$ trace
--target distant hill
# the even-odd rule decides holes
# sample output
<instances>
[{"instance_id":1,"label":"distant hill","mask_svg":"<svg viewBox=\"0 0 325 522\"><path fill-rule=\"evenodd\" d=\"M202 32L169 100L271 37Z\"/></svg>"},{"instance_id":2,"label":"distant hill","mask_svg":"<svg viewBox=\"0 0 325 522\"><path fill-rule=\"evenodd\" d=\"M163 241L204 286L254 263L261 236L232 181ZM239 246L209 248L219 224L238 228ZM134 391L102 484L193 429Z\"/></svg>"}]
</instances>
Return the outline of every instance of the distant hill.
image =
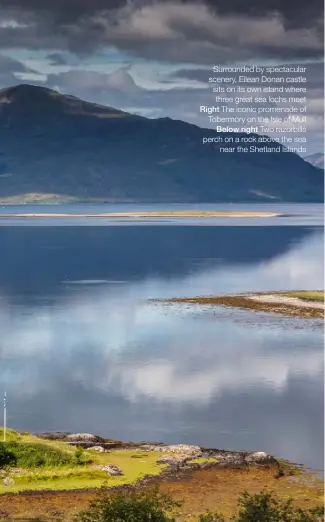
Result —
<instances>
[{"instance_id":1,"label":"distant hill","mask_svg":"<svg viewBox=\"0 0 325 522\"><path fill-rule=\"evenodd\" d=\"M305 158L303 159L312 165L318 168L324 169L324 154L322 153L316 153L314 154L303 157Z\"/></svg>"},{"instance_id":2,"label":"distant hill","mask_svg":"<svg viewBox=\"0 0 325 522\"><path fill-rule=\"evenodd\" d=\"M49 89L28 85L21 85L0 90L0 200L7 198L23 202L22 194L34 194L29 198L41 201L48 195L52 198L99 198L109 201L172 202L267 202L272 201L313 202L322 200L324 180L321 171L306 162L297 155L290 153L220 153L218 144L202 144L202 137L217 136L215 131L168 118L148 119L111 108L86 102L72 96L63 95Z\"/></svg>"}]
</instances>

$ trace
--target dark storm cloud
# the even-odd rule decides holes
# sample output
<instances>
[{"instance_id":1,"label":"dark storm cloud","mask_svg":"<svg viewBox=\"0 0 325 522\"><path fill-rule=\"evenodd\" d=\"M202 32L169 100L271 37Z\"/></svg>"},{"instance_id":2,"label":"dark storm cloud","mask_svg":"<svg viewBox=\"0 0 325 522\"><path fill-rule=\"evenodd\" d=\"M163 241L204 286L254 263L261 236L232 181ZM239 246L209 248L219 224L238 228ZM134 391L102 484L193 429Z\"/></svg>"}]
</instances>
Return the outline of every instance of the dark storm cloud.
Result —
<instances>
[{"instance_id":1,"label":"dark storm cloud","mask_svg":"<svg viewBox=\"0 0 325 522\"><path fill-rule=\"evenodd\" d=\"M0 22L0 45L13 46L69 49L77 53L88 52L103 46L112 46L138 56L155 59L211 63L217 59L223 62L235 59L246 59L260 57L310 57L322 54L322 3L318 0L311 0L303 5L292 1L268 0L264 1L250 0L244 3L238 0L207 2L195 0L178 1L138 0L126 2L119 0L108 1L104 0L59 0L55 2L42 0L0 0L2 11Z\"/></svg>"},{"instance_id":2,"label":"dark storm cloud","mask_svg":"<svg viewBox=\"0 0 325 522\"><path fill-rule=\"evenodd\" d=\"M288 26L303 27L307 25L312 25L323 17L323 2L320 0L310 0L306 2L302 0L247 0L244 2L241 0L206 0L205 2L198 0L182 0L181 3L185 6L191 3L205 3L211 6L214 11L223 14L240 14L251 17L270 15L276 12L282 16ZM46 0L0 0L0 6L6 8L15 8L41 14L48 14L55 18L59 23L67 20L71 21L85 16L89 16L97 12L116 9L125 6L128 2L124 0L85 0ZM132 3L137 6L145 5L150 2L143 0L134 0Z\"/></svg>"}]
</instances>

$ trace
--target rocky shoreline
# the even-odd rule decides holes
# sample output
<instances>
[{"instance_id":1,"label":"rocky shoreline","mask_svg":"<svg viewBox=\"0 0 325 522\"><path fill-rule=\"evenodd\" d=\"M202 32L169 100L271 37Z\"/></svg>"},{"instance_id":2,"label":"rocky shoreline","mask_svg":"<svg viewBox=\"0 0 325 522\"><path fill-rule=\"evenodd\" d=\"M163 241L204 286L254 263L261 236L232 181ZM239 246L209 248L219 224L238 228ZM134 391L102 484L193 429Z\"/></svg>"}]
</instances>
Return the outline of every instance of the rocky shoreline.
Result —
<instances>
[{"instance_id":1,"label":"rocky shoreline","mask_svg":"<svg viewBox=\"0 0 325 522\"><path fill-rule=\"evenodd\" d=\"M89 433L54 432L50 433L34 433L38 438L48 441L59 441L89 451L93 450L99 453L109 453L117 449L138 453L138 458L151 452L161 453L161 457L157 459L157 464L165 465L159 474L152 475L146 474L134 483L106 486L111 491L127 491L143 489L156 484L191 479L192 473L207 470L239 470L259 468L272 470L275 477L282 466L276 458L264 452L240 451L230 451L184 444L168 445L163 443L131 442L124 442L105 438ZM86 492L95 494L98 488L91 486L87 488L57 491L52 489L32 490L24 490L16 492L3 492L0 497L44 497L61 495L82 494ZM98 466L94 468L106 471L109 476L119 476L124 474L121 469L114 465Z\"/></svg>"},{"instance_id":2,"label":"rocky shoreline","mask_svg":"<svg viewBox=\"0 0 325 522\"><path fill-rule=\"evenodd\" d=\"M93 450L102 453L115 449L124 450L129 450L147 453L150 452L159 452L163 455L157 462L167 466L163 472L190 469L211 466L226 467L256 465L278 465L276 458L264 452L259 451L255 452L249 451L231 451L212 448L204 448L199 446L182 444L168 445L163 443L133 442L124 442L116 440L108 439L92 434L84 433L79 433L75 434L66 432L62 433L45 433L37 434L37 437L48 440L64 442L88 450Z\"/></svg>"},{"instance_id":3,"label":"rocky shoreline","mask_svg":"<svg viewBox=\"0 0 325 522\"><path fill-rule=\"evenodd\" d=\"M140 491L157 485L160 491L184 502L180 522L195 514L199 515L209 509L210 511L221 510L229 512L229 506L235 506L239 495L245 490L252 492L261 491L266 486L284 498L290 496L297 499L298 505L306 507L306 500L309 507L319 505L323 489L323 482L311 475L303 468L278 459L264 452L238 451L231 451L180 444L172 445L143 442L137 443L120 441L83 433L44 433L34 435L38 441L61 441L75 447L83 447L89 455L91 449L102 454L99 460L94 458L97 467L102 464L119 464L112 458L115 453L123 454L124 451L140 461L154 451L154 459L162 464L160 474L144 474L135 481L119 483L119 477L109 477L97 487L90 482L86 487L60 488L48 486L43 489L26 489L18 491L4 491L0 496L0 517L25 517L72 522L76 514L93 500L97 498L101 491L107 493ZM122 464L122 474L125 469Z\"/></svg>"}]
</instances>

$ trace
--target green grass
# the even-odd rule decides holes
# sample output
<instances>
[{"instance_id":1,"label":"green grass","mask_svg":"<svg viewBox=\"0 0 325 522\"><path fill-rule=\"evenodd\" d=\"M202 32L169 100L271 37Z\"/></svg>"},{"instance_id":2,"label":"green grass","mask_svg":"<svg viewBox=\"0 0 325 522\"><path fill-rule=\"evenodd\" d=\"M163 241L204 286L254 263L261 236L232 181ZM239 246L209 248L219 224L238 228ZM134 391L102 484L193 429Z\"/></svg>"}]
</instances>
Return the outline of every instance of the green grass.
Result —
<instances>
[{"instance_id":1,"label":"green grass","mask_svg":"<svg viewBox=\"0 0 325 522\"><path fill-rule=\"evenodd\" d=\"M295 291L291 292L287 292L283 295L285 295L289 297L296 297L300 299L312 301L324 301L324 291Z\"/></svg>"},{"instance_id":2,"label":"green grass","mask_svg":"<svg viewBox=\"0 0 325 522\"><path fill-rule=\"evenodd\" d=\"M128 450L118 450L101 453L88 449L83 452L81 464L77 464L75 458L76 447L64 442L44 440L28 433L20 434L12 430L7 430L7 441L4 446L14 454L17 460L16 466L2 471L2 476L8 476L14 480L14 484L7 486L3 485L3 479L0 478L0 494L10 492L50 489L57 490L68 490L90 488L99 488L104 485L114 486L134 483L147 475L158 475L167 466L157 464L157 460L161 457L161 453L157 452L146 453L132 449ZM104 471L96 469L96 465L107 465L109 464L118 466L123 472L122 476L111 477Z\"/></svg>"},{"instance_id":3,"label":"green grass","mask_svg":"<svg viewBox=\"0 0 325 522\"><path fill-rule=\"evenodd\" d=\"M14 455L16 459L16 466L20 468L31 468L50 467L50 468L66 466L74 464L74 456L69 452L48 445L40 442L38 443L32 443L16 441L14 442L1 442L0 447L4 447L8 451Z\"/></svg>"},{"instance_id":4,"label":"green grass","mask_svg":"<svg viewBox=\"0 0 325 522\"><path fill-rule=\"evenodd\" d=\"M6 433L6 441L9 442L14 442L18 441L22 439L22 434L19 434L17 431L7 428ZM3 441L4 436L4 432L3 427L0 427L0 441Z\"/></svg>"},{"instance_id":5,"label":"green grass","mask_svg":"<svg viewBox=\"0 0 325 522\"><path fill-rule=\"evenodd\" d=\"M27 490L40 490L44 489L63 490L68 490L88 488L99 488L104 485L111 486L115 486L134 483L147 475L158 475L165 466L156 463L161 454L157 452L151 452L143 459L134 458L134 450L118 450L101 454L91 451L85 452L85 456L91 457L94 463L81 466L64 467L53 469L49 468L31 469L25 469L20 473L10 475L16 483L10 486L5 486L0 483L0 493L11 492L17 492ZM94 467L95 464L100 465L112 464L118 466L123 472L123 476L111 477L104 471L99 470Z\"/></svg>"}]
</instances>

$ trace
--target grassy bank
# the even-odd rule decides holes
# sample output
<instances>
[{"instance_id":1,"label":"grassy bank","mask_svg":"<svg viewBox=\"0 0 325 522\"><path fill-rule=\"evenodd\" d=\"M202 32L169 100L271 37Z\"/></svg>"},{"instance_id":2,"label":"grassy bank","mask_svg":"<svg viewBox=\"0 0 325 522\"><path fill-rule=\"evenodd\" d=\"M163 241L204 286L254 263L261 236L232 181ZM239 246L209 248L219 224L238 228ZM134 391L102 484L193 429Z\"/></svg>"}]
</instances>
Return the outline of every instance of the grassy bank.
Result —
<instances>
[{"instance_id":1,"label":"grassy bank","mask_svg":"<svg viewBox=\"0 0 325 522\"><path fill-rule=\"evenodd\" d=\"M134 483L147 475L158 475L167 466L156 463L161 454L154 452L144 453L135 449L123 450L113 450L103 453L98 453L93 450L76 450L76 446L61 441L48 441L31 434L19 434L12 430L7 430L7 443L0 443L0 459L1 457L1 450L5 449L7 453L12 459L2 471L2 481L0 481L0 493L17 492L32 490L69 490L87 488L98 488L104 485L117 486ZM123 476L109 476L106 471L99 469L108 465L113 465L121 469ZM0 429L0 439L4 437Z\"/></svg>"},{"instance_id":2,"label":"grassy bank","mask_svg":"<svg viewBox=\"0 0 325 522\"><path fill-rule=\"evenodd\" d=\"M293 297L304 300L309 301L324 302L324 291L297 291L293 292L288 292L282 295L285 295L289 297Z\"/></svg>"}]
</instances>

